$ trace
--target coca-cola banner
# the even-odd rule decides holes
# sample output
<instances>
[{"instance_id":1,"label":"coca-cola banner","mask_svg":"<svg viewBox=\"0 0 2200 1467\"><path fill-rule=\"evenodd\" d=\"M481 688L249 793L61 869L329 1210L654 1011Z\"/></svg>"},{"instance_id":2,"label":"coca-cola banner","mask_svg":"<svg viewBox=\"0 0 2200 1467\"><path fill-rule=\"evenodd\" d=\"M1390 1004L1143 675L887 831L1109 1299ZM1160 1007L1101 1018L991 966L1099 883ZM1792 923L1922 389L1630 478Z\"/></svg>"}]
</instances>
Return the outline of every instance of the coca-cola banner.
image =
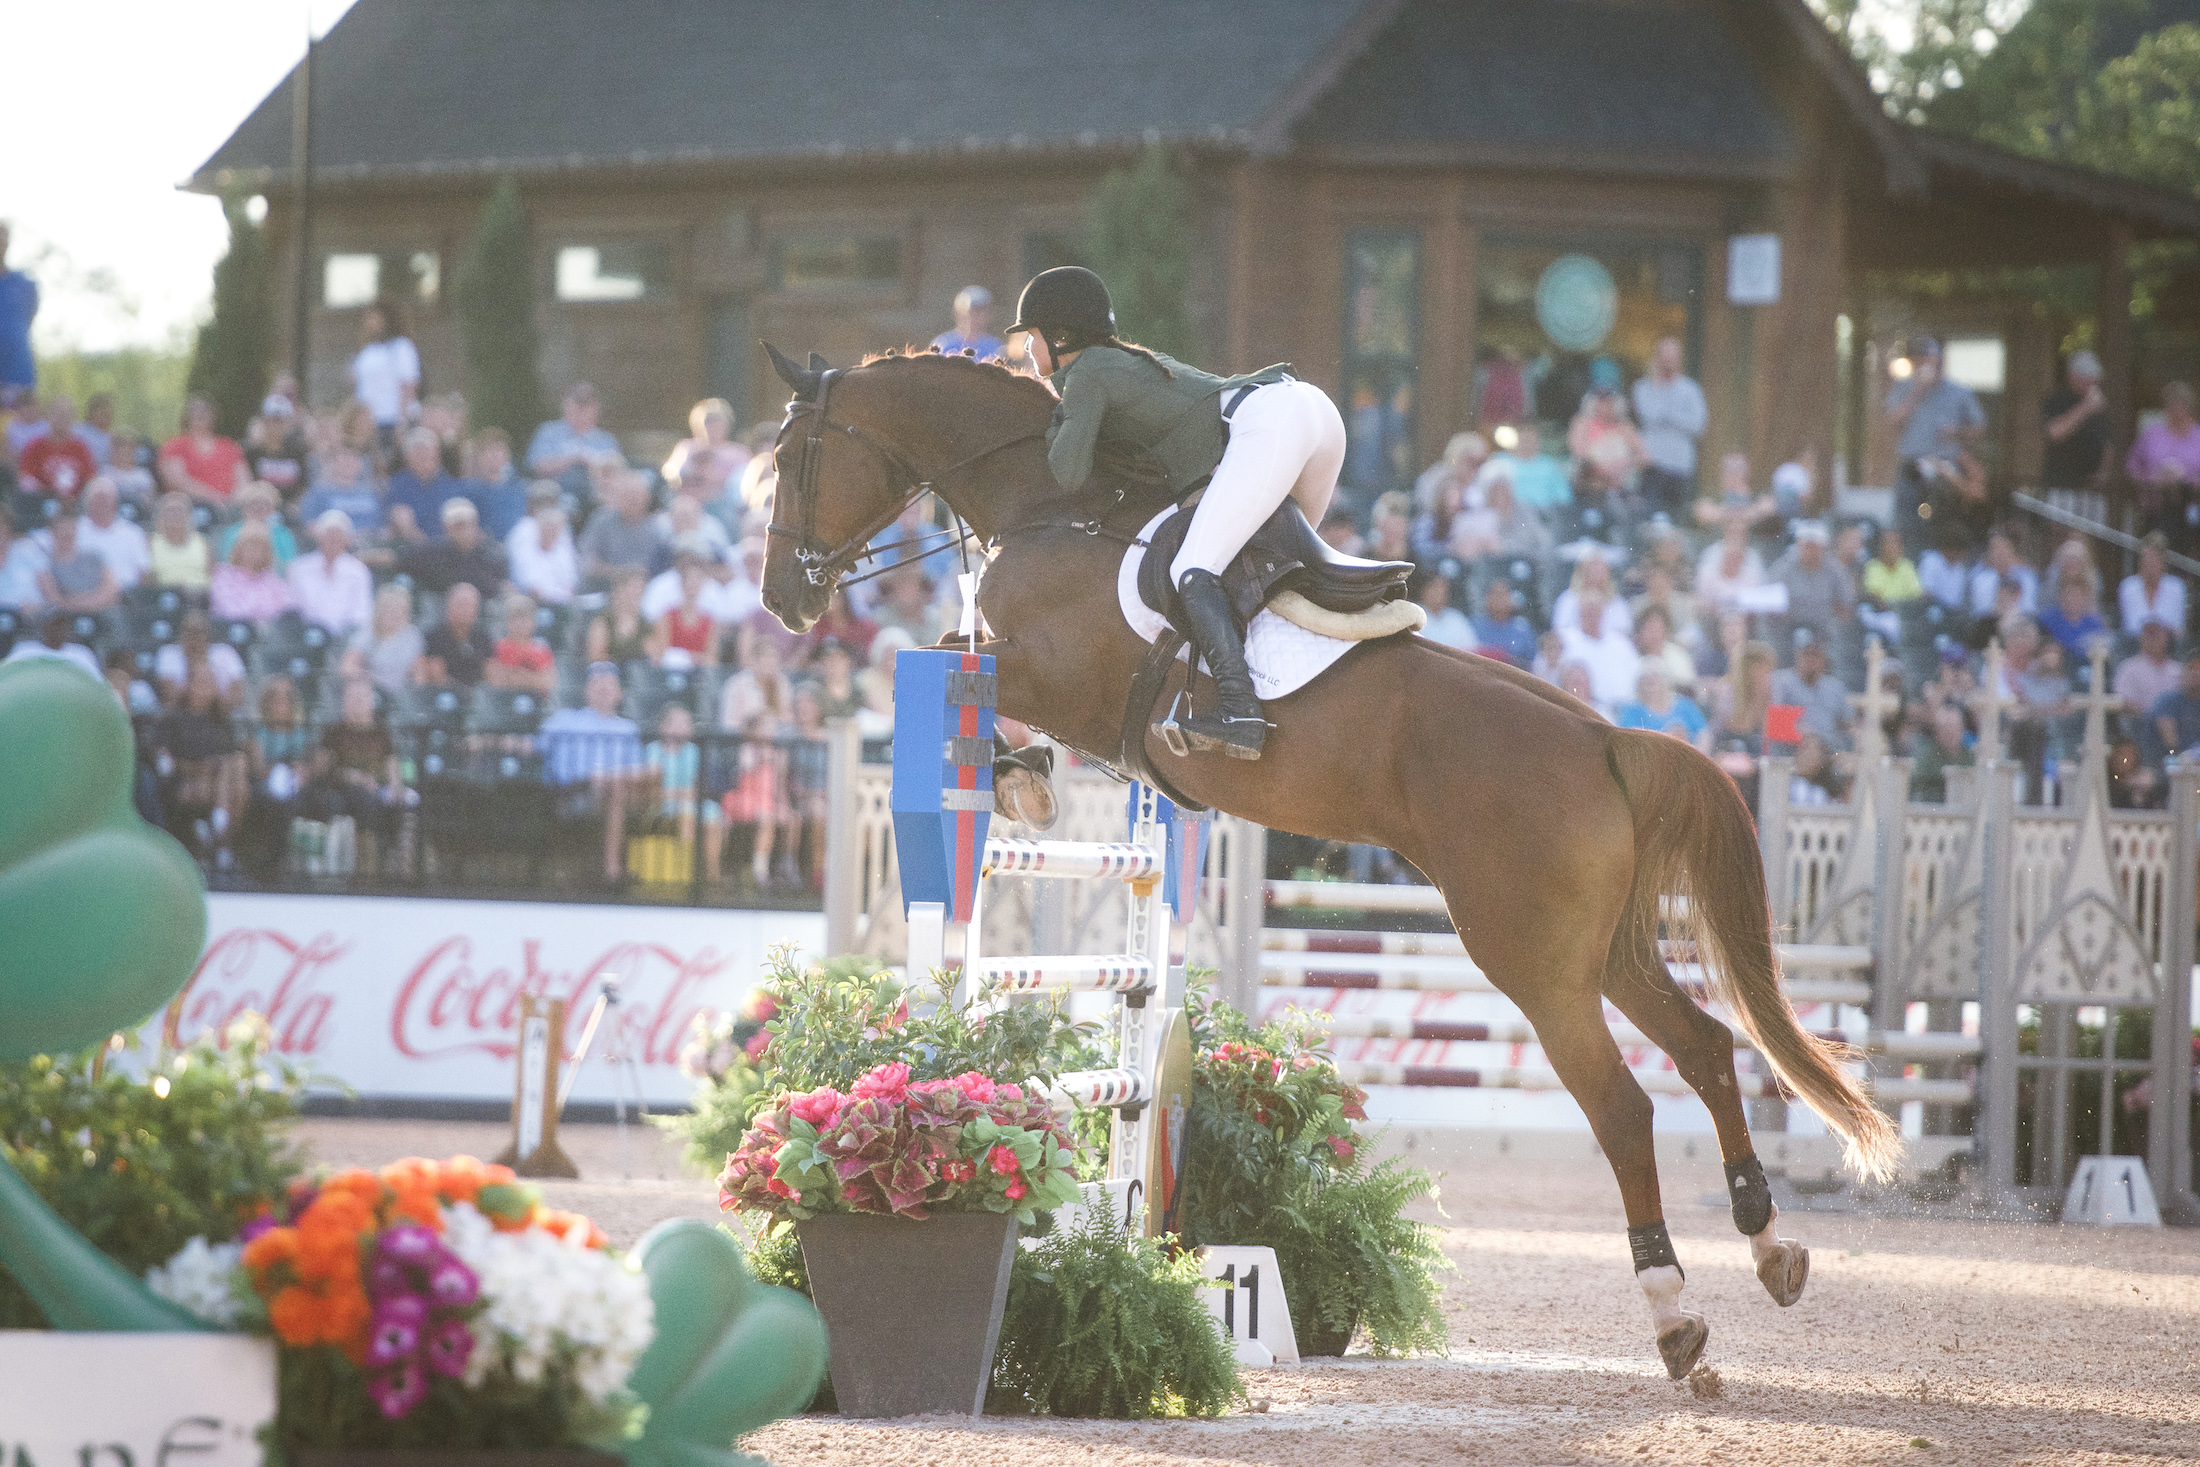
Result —
<instances>
[{"instance_id":1,"label":"coca-cola banner","mask_svg":"<svg viewBox=\"0 0 2200 1467\"><path fill-rule=\"evenodd\" d=\"M513 1042L522 994L567 1001L569 1055L608 979L618 991L571 1094L576 1103L614 1099L612 1056L633 1059L644 1098L653 1105L686 1103L692 1086L677 1066L681 1044L697 1015L735 1008L758 979L770 947L787 942L812 955L823 948L823 918L817 913L430 899L210 893L207 947L180 1001L178 1037L185 1042L219 1031L243 1011L267 1015L278 1052L371 1098L508 1101L513 1091Z\"/></svg>"}]
</instances>

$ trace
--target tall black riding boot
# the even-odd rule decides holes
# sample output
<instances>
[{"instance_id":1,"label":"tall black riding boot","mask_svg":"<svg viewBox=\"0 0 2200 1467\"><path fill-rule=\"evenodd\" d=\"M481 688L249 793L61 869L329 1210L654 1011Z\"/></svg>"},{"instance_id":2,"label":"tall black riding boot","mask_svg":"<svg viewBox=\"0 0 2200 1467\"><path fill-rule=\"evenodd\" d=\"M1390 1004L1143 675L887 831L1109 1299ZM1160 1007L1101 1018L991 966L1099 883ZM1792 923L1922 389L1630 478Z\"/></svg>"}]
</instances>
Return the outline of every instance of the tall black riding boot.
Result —
<instances>
[{"instance_id":1,"label":"tall black riding boot","mask_svg":"<svg viewBox=\"0 0 2200 1467\"><path fill-rule=\"evenodd\" d=\"M1218 708L1180 720L1191 747L1203 751L1218 750L1231 757L1256 761L1260 757L1267 727L1245 658L1243 635L1219 577L1203 568L1186 571L1178 589L1184 616L1196 647L1213 678Z\"/></svg>"}]
</instances>

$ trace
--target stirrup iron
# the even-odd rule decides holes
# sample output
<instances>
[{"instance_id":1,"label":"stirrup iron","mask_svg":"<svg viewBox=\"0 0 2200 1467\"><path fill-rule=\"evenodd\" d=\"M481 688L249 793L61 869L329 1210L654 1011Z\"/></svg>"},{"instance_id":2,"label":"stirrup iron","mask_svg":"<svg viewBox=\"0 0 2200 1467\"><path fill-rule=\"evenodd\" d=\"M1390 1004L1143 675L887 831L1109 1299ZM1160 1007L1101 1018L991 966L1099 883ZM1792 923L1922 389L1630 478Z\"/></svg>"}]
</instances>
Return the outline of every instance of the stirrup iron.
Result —
<instances>
[{"instance_id":1,"label":"stirrup iron","mask_svg":"<svg viewBox=\"0 0 2200 1467\"><path fill-rule=\"evenodd\" d=\"M1185 710L1186 692L1180 689L1173 699L1167 714L1163 719L1150 725L1151 731L1160 738L1171 754L1179 758L1189 757L1190 749L1180 717Z\"/></svg>"}]
</instances>

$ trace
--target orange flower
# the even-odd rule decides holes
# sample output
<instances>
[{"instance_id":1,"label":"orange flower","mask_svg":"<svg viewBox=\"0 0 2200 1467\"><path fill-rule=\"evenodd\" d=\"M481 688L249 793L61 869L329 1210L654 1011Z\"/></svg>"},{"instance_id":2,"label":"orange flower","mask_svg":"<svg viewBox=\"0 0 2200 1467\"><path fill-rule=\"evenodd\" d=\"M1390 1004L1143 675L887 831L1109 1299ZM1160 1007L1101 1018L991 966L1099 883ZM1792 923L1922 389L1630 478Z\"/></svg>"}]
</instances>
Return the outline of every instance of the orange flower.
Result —
<instances>
[{"instance_id":1,"label":"orange flower","mask_svg":"<svg viewBox=\"0 0 2200 1467\"><path fill-rule=\"evenodd\" d=\"M537 1203L523 1215L513 1216L502 1214L488 1214L496 1230L500 1232L521 1232L536 1224L544 1210Z\"/></svg>"},{"instance_id":2,"label":"orange flower","mask_svg":"<svg viewBox=\"0 0 2200 1467\"><path fill-rule=\"evenodd\" d=\"M574 1241L577 1236L584 1246L593 1249L608 1247L608 1237L585 1215L542 1207L537 1212L534 1225L567 1241Z\"/></svg>"},{"instance_id":3,"label":"orange flower","mask_svg":"<svg viewBox=\"0 0 2200 1467\"><path fill-rule=\"evenodd\" d=\"M357 1236L332 1231L316 1230L302 1234L294 1266L300 1279L312 1283L357 1279L359 1273L360 1243Z\"/></svg>"},{"instance_id":4,"label":"orange flower","mask_svg":"<svg viewBox=\"0 0 2200 1467\"><path fill-rule=\"evenodd\" d=\"M401 1217L406 1218L439 1232L443 1230L444 1224L437 1193L432 1190L413 1188L400 1188L391 1209L391 1222Z\"/></svg>"},{"instance_id":5,"label":"orange flower","mask_svg":"<svg viewBox=\"0 0 2200 1467\"><path fill-rule=\"evenodd\" d=\"M256 1272L294 1261L298 1254L300 1238L296 1228L279 1227L268 1230L247 1244L242 1254L242 1260L248 1268Z\"/></svg>"},{"instance_id":6,"label":"orange flower","mask_svg":"<svg viewBox=\"0 0 2200 1467\"><path fill-rule=\"evenodd\" d=\"M269 1303L269 1321L278 1338L288 1345L307 1346L320 1342L322 1310L319 1296L302 1287L292 1286L280 1290Z\"/></svg>"},{"instance_id":7,"label":"orange flower","mask_svg":"<svg viewBox=\"0 0 2200 1467\"><path fill-rule=\"evenodd\" d=\"M354 1364L362 1364L372 1315L372 1307L365 1293L355 1284L333 1287L322 1298L321 1337L327 1342L339 1346Z\"/></svg>"},{"instance_id":8,"label":"orange flower","mask_svg":"<svg viewBox=\"0 0 2200 1467\"><path fill-rule=\"evenodd\" d=\"M390 1164L382 1168L379 1175L382 1183L397 1193L433 1191L438 1187L441 1169L438 1164L425 1158L411 1157Z\"/></svg>"}]
</instances>

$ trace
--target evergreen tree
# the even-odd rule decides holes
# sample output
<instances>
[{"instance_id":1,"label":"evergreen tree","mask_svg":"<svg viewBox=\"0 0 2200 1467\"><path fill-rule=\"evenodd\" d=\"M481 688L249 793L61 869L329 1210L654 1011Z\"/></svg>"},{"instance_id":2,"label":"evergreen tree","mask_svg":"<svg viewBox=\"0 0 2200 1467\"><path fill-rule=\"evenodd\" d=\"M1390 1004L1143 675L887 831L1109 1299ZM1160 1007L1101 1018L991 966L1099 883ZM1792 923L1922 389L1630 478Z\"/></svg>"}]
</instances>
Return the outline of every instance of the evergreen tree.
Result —
<instances>
[{"instance_id":1,"label":"evergreen tree","mask_svg":"<svg viewBox=\"0 0 2200 1467\"><path fill-rule=\"evenodd\" d=\"M501 180L483 210L454 282L461 329L469 403L475 423L503 428L520 452L542 417L543 391L538 372L539 341L535 312L532 259L527 220L515 180L509 174Z\"/></svg>"},{"instance_id":2,"label":"evergreen tree","mask_svg":"<svg viewBox=\"0 0 2200 1467\"><path fill-rule=\"evenodd\" d=\"M225 198L224 209L229 227L229 250L214 270L212 318L199 328L188 378L189 391L207 396L214 404L218 432L241 438L264 398L270 381L274 314L270 256L263 229L249 218L245 196Z\"/></svg>"},{"instance_id":3,"label":"evergreen tree","mask_svg":"<svg viewBox=\"0 0 2200 1467\"><path fill-rule=\"evenodd\" d=\"M1185 295L1192 262L1186 187L1159 145L1150 145L1135 164L1113 170L1100 180L1088 207L1083 254L1110 287L1122 338L1186 360L1198 349Z\"/></svg>"}]
</instances>

